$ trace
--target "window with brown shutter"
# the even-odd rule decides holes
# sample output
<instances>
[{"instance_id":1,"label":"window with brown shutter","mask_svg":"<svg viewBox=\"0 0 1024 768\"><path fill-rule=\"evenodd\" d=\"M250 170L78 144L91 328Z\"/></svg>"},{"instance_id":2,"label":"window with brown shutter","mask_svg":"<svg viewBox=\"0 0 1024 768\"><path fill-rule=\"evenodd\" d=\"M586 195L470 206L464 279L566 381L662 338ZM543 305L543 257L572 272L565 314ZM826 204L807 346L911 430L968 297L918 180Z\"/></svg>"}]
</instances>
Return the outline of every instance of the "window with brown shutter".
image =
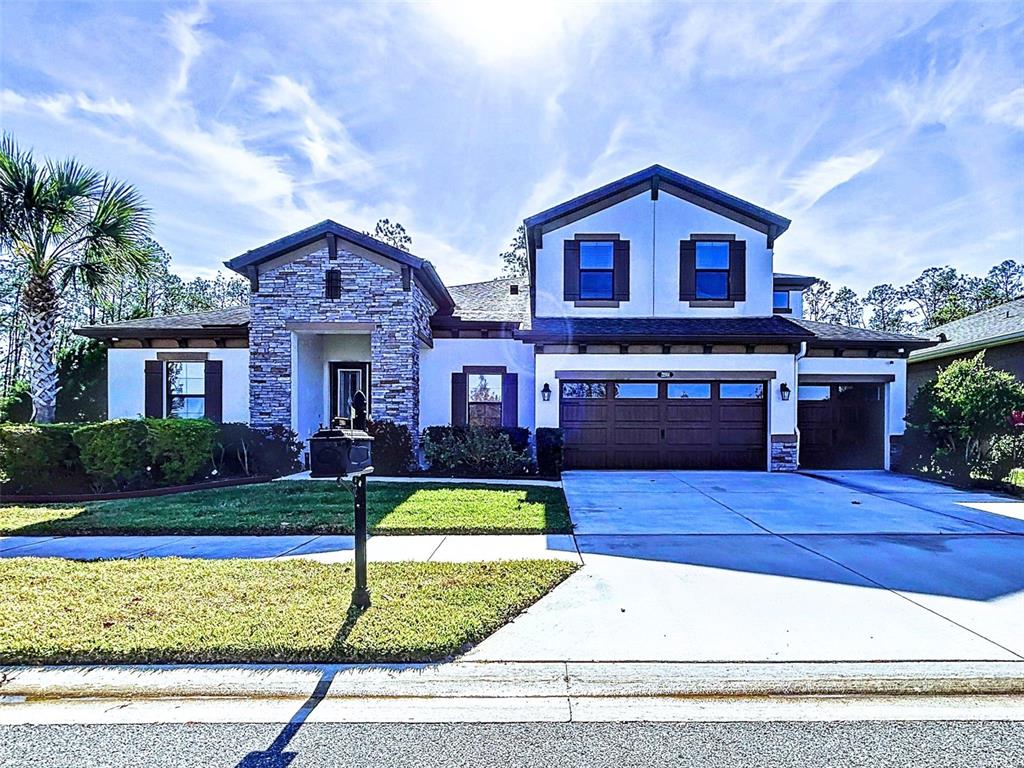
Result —
<instances>
[{"instance_id":1,"label":"window with brown shutter","mask_svg":"<svg viewBox=\"0 0 1024 768\"><path fill-rule=\"evenodd\" d=\"M746 272L745 267L746 242L735 240L734 235L694 235L688 240L680 240L679 284L680 300L723 307L723 302L745 301Z\"/></svg>"},{"instance_id":2,"label":"window with brown shutter","mask_svg":"<svg viewBox=\"0 0 1024 768\"><path fill-rule=\"evenodd\" d=\"M618 235L595 235L577 234L574 239L564 241L564 300L576 302L617 302L629 300L630 273L629 256L629 241L619 239Z\"/></svg>"}]
</instances>

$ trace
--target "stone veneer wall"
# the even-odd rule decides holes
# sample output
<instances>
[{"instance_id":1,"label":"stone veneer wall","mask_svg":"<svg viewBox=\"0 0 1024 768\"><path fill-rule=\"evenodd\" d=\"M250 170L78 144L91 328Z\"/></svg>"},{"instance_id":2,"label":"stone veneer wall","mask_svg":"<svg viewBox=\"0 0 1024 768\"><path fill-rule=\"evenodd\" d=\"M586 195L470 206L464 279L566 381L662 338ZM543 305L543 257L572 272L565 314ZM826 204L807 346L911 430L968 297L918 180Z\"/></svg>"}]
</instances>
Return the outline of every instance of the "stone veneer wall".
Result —
<instances>
[{"instance_id":1,"label":"stone veneer wall","mask_svg":"<svg viewBox=\"0 0 1024 768\"><path fill-rule=\"evenodd\" d=\"M771 446L770 467L771 471L796 471L798 467L797 442L795 435L772 435Z\"/></svg>"},{"instance_id":2,"label":"stone veneer wall","mask_svg":"<svg viewBox=\"0 0 1024 768\"><path fill-rule=\"evenodd\" d=\"M430 338L430 317L436 308L413 279L409 290L404 290L401 271L378 264L346 250L339 240L336 260L329 260L326 241L321 249L259 274L259 291L250 297L250 423L257 427L292 424L292 334L285 326L291 322L363 322L376 324L371 336L371 419L388 419L407 425L416 436L419 422L419 337ZM336 300L325 299L325 271L338 268L342 274L342 297Z\"/></svg>"}]
</instances>

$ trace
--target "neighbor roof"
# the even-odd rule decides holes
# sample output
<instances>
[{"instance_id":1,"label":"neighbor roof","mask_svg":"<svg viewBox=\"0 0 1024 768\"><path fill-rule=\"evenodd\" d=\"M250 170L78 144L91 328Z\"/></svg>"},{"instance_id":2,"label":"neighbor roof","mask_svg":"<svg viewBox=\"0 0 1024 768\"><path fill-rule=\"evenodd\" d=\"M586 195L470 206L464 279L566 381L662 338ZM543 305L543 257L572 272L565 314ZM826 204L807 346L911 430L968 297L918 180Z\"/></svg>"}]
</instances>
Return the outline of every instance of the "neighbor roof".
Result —
<instances>
[{"instance_id":1,"label":"neighbor roof","mask_svg":"<svg viewBox=\"0 0 1024 768\"><path fill-rule=\"evenodd\" d=\"M874 346L896 346L911 349L930 346L934 343L925 338L904 334L879 331L866 328L827 323L800 318L785 318L790 322L812 333L817 341L849 346L867 347Z\"/></svg>"},{"instance_id":2,"label":"neighbor roof","mask_svg":"<svg viewBox=\"0 0 1024 768\"><path fill-rule=\"evenodd\" d=\"M324 221L249 251L224 263L229 268L245 276L250 276L248 268L254 267L292 251L314 243L330 234L411 268L420 278L427 292L438 306L440 314L449 314L455 305L451 296L430 262L372 237L330 220Z\"/></svg>"},{"instance_id":3,"label":"neighbor roof","mask_svg":"<svg viewBox=\"0 0 1024 768\"><path fill-rule=\"evenodd\" d=\"M453 314L462 320L471 321L489 321L519 323L525 326L529 324L529 280L525 277L503 277L488 281L450 287L449 291L455 301L456 306ZM518 286L518 293L512 293L512 286Z\"/></svg>"},{"instance_id":4,"label":"neighbor roof","mask_svg":"<svg viewBox=\"0 0 1024 768\"><path fill-rule=\"evenodd\" d=\"M934 339L940 339L939 343L926 350L920 350L911 354L911 362L937 358L968 352L1024 339L1024 298L1014 300L949 323L930 329L927 334ZM943 335L947 341L940 341Z\"/></svg>"},{"instance_id":5,"label":"neighbor roof","mask_svg":"<svg viewBox=\"0 0 1024 768\"><path fill-rule=\"evenodd\" d=\"M249 322L249 307L233 307L231 308L194 313L164 316L122 321L116 324L94 325L75 329L75 333L91 338L106 339L117 337L136 338L150 338L154 336L184 334L193 337L243 337L247 335Z\"/></svg>"},{"instance_id":6,"label":"neighbor roof","mask_svg":"<svg viewBox=\"0 0 1024 768\"><path fill-rule=\"evenodd\" d=\"M660 165L653 165L647 168L612 182L527 218L524 223L531 235L530 242L534 242L533 233L544 231L545 225L601 203L612 205L620 199L623 194L648 188L655 194L661 189L681 197L695 197L708 203L722 214L749 224L759 224L771 242L785 231L791 222L786 218L715 188Z\"/></svg>"}]
</instances>

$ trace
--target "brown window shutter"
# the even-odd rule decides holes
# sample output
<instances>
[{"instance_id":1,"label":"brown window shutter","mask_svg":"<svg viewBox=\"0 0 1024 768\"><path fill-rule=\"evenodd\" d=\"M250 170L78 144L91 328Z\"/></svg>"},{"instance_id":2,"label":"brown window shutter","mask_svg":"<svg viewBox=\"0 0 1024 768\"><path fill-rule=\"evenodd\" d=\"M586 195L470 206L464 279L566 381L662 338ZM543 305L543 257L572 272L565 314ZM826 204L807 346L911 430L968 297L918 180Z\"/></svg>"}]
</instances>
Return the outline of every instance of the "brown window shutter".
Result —
<instances>
[{"instance_id":1,"label":"brown window shutter","mask_svg":"<svg viewBox=\"0 0 1024 768\"><path fill-rule=\"evenodd\" d=\"M613 300L624 301L629 301L630 273L630 244L628 240L614 241L614 247Z\"/></svg>"},{"instance_id":2,"label":"brown window shutter","mask_svg":"<svg viewBox=\"0 0 1024 768\"><path fill-rule=\"evenodd\" d=\"M164 414L164 362L159 360L145 360L145 418L163 418Z\"/></svg>"},{"instance_id":3,"label":"brown window shutter","mask_svg":"<svg viewBox=\"0 0 1024 768\"><path fill-rule=\"evenodd\" d=\"M502 426L509 427L514 427L518 426L518 373L507 373L502 376Z\"/></svg>"},{"instance_id":4,"label":"brown window shutter","mask_svg":"<svg viewBox=\"0 0 1024 768\"><path fill-rule=\"evenodd\" d=\"M451 391L452 397L451 424L455 426L467 425L468 396L467 374L453 371Z\"/></svg>"},{"instance_id":5,"label":"brown window shutter","mask_svg":"<svg viewBox=\"0 0 1024 768\"><path fill-rule=\"evenodd\" d=\"M205 365L205 418L220 424L223 420L223 362L219 360L206 360Z\"/></svg>"},{"instance_id":6,"label":"brown window shutter","mask_svg":"<svg viewBox=\"0 0 1024 768\"><path fill-rule=\"evenodd\" d=\"M729 299L735 301L745 301L746 275L745 265L746 259L746 241L730 241L729 258Z\"/></svg>"},{"instance_id":7,"label":"brown window shutter","mask_svg":"<svg viewBox=\"0 0 1024 768\"><path fill-rule=\"evenodd\" d=\"M564 264L563 277L564 301L577 301L580 297L579 281L580 259L580 251L579 242L574 240L565 240L564 245Z\"/></svg>"},{"instance_id":8,"label":"brown window shutter","mask_svg":"<svg viewBox=\"0 0 1024 768\"><path fill-rule=\"evenodd\" d=\"M696 299L696 242L691 240L680 240L679 287L681 301L692 301Z\"/></svg>"}]
</instances>

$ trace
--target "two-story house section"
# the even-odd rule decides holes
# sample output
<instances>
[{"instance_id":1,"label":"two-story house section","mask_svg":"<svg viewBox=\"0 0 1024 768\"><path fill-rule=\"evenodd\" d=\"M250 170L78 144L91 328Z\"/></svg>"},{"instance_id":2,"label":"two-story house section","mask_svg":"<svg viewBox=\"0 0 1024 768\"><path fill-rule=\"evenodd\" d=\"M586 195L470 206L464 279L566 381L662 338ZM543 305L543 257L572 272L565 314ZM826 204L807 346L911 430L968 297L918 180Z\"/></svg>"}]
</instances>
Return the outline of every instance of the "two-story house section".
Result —
<instances>
[{"instance_id":1,"label":"two-story house section","mask_svg":"<svg viewBox=\"0 0 1024 768\"><path fill-rule=\"evenodd\" d=\"M440 423L562 428L567 468L791 470L806 468L888 468L904 431L907 355L931 343L921 338L803 320L801 295L816 278L773 271L774 247L791 223L784 217L660 166L653 166L525 219L530 274L447 288L429 262L329 220L229 260L226 266L250 278L250 309L146 320L80 330L109 344L109 416L202 416L290 426L303 440L334 416L348 415L355 390L367 393L372 417L404 423L414 431ZM183 380L191 390L188 409L181 408Z\"/></svg>"}]
</instances>

